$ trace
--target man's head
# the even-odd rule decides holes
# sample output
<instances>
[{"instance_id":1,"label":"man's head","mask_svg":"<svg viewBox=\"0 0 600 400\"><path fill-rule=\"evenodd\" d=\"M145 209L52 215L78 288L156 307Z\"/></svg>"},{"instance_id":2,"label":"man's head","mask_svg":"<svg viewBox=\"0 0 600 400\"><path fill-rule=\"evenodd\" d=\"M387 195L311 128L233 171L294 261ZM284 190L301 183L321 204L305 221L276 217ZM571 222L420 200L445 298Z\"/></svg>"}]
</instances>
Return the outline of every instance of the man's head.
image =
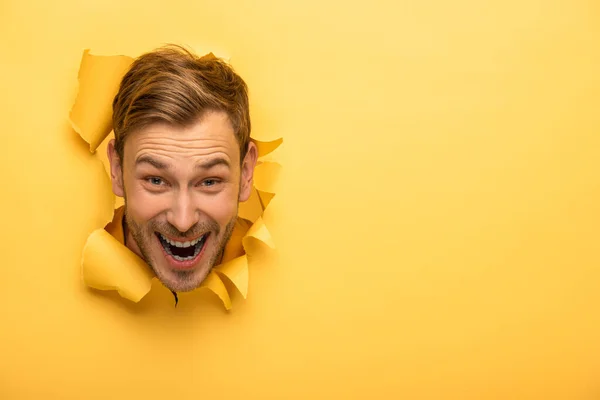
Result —
<instances>
[{"instance_id":1,"label":"man's head","mask_svg":"<svg viewBox=\"0 0 600 400\"><path fill-rule=\"evenodd\" d=\"M250 119L246 84L227 64L212 55L199 58L186 50L169 46L138 57L124 77L113 103L113 125L115 138L108 146L113 192L125 199L126 245L149 264L164 285L174 291L188 291L199 287L214 265L219 263L236 221L239 202L247 200L250 195L257 156L256 146L250 140Z\"/></svg>"}]
</instances>

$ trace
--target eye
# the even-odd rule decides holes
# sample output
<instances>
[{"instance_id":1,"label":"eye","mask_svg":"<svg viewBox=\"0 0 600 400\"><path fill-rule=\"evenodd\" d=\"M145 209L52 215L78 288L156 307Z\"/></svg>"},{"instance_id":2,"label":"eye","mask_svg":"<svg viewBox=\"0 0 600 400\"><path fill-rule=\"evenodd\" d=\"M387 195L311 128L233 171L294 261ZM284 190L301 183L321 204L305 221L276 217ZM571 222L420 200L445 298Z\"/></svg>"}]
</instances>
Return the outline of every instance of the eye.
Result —
<instances>
[{"instance_id":1,"label":"eye","mask_svg":"<svg viewBox=\"0 0 600 400\"><path fill-rule=\"evenodd\" d=\"M220 186L223 181L221 179L215 178L208 178L203 180L199 183L199 187L206 189L204 190L214 191L218 190Z\"/></svg>"},{"instance_id":2,"label":"eye","mask_svg":"<svg viewBox=\"0 0 600 400\"><path fill-rule=\"evenodd\" d=\"M150 177L146 180L151 184L155 186L159 186L163 184L164 182L161 178L157 177Z\"/></svg>"},{"instance_id":3,"label":"eye","mask_svg":"<svg viewBox=\"0 0 600 400\"><path fill-rule=\"evenodd\" d=\"M162 193L168 190L171 186L169 182L163 178L156 176L148 176L143 177L140 182L141 182L144 188L148 191L152 193Z\"/></svg>"},{"instance_id":4,"label":"eye","mask_svg":"<svg viewBox=\"0 0 600 400\"><path fill-rule=\"evenodd\" d=\"M219 182L215 179L207 179L202 182L202 185L207 186L213 186L217 184Z\"/></svg>"}]
</instances>

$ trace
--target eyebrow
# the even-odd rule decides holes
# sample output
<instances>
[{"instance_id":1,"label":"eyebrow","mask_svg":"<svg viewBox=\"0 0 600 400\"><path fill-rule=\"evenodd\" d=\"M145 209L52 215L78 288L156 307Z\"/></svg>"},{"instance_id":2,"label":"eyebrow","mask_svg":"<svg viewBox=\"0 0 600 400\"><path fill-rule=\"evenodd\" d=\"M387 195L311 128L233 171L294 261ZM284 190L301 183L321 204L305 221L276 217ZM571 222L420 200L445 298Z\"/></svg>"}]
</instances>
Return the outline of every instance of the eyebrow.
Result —
<instances>
[{"instance_id":1,"label":"eyebrow","mask_svg":"<svg viewBox=\"0 0 600 400\"><path fill-rule=\"evenodd\" d=\"M198 169L202 169L207 170L219 165L223 165L229 168L230 164L226 159L221 157L217 157L202 163L197 164L195 168Z\"/></svg>"},{"instance_id":2,"label":"eyebrow","mask_svg":"<svg viewBox=\"0 0 600 400\"><path fill-rule=\"evenodd\" d=\"M139 157L136 161L135 164L137 166L141 164L149 164L158 169L164 170L169 168L169 165L153 158L150 156L147 155Z\"/></svg>"},{"instance_id":3,"label":"eyebrow","mask_svg":"<svg viewBox=\"0 0 600 400\"><path fill-rule=\"evenodd\" d=\"M136 159L135 165L145 164L149 164L158 169L163 170L169 169L170 165L160 161L148 155L144 155ZM208 170L214 167L219 165L223 165L229 168L230 164L226 159L221 157L217 157L202 163L196 164L195 169L201 169Z\"/></svg>"}]
</instances>

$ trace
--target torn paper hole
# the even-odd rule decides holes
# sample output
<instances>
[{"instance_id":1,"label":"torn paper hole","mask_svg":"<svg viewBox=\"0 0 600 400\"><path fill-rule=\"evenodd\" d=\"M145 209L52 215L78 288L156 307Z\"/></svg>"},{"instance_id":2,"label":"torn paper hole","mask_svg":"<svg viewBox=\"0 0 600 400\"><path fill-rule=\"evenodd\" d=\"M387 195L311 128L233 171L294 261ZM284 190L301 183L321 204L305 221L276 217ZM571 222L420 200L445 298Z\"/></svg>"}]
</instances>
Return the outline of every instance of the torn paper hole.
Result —
<instances>
[{"instance_id":1,"label":"torn paper hole","mask_svg":"<svg viewBox=\"0 0 600 400\"><path fill-rule=\"evenodd\" d=\"M112 136L112 102L117 92L122 78L134 59L127 56L102 56L92 55L89 50L84 50L79 71L79 91L69 117L74 130L89 144L91 152L101 151L96 156L104 165L108 175L110 170L106 154L106 145ZM135 302L140 301L151 289L151 283L154 276L145 262L127 248L124 243L121 223L124 209L117 200L111 223L105 226L98 226L89 236L84 247L81 261L83 280L89 287L100 290L115 290L123 297ZM268 230L261 217L275 193L275 181L279 175L280 165L270 161L259 163L256 168L254 186L249 201L240 204L239 216L244 223L240 223L236 234L239 235L240 248L233 250L234 255L213 269L198 290L208 289L218 296L227 310L231 309L231 298L221 278L230 280L245 299L248 289L248 256L260 250L256 243L263 243L271 247L275 247ZM257 145L259 157L263 157L278 148L282 143L283 139L269 140L261 140L260 135L253 134L251 140ZM215 57L210 53L204 57Z\"/></svg>"}]
</instances>

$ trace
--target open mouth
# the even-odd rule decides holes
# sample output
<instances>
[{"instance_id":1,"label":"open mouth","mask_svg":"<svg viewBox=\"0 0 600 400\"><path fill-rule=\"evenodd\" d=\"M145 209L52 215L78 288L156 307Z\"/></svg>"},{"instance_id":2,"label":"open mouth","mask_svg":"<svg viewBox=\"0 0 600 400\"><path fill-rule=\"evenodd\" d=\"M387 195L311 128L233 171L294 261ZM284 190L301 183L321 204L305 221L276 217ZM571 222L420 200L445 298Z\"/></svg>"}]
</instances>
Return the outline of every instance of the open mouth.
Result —
<instances>
[{"instance_id":1,"label":"open mouth","mask_svg":"<svg viewBox=\"0 0 600 400\"><path fill-rule=\"evenodd\" d=\"M201 252L209 233L206 233L195 240L182 242L172 240L157 232L156 234L166 253L176 260L181 262L186 261L190 261L196 258Z\"/></svg>"}]
</instances>

